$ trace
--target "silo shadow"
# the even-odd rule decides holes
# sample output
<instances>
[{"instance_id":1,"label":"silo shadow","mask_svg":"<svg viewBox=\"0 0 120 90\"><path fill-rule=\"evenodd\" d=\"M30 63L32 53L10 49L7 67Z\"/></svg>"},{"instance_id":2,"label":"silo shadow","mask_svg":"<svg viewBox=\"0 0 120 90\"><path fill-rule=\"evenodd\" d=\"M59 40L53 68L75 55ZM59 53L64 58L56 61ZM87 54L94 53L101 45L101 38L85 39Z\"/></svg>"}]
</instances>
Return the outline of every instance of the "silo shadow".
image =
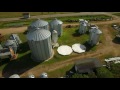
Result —
<instances>
[{"instance_id":1,"label":"silo shadow","mask_svg":"<svg viewBox=\"0 0 120 90\"><path fill-rule=\"evenodd\" d=\"M21 43L19 48L18 51L20 53L24 53L30 50L28 43L29 42L24 42L22 43Z\"/></svg>"},{"instance_id":2,"label":"silo shadow","mask_svg":"<svg viewBox=\"0 0 120 90\"><path fill-rule=\"evenodd\" d=\"M31 58L31 54L30 53L22 57L15 60L9 62L5 67L2 72L2 76L6 78L7 78L14 74L19 74L19 75L25 72L39 64L43 62L34 62Z\"/></svg>"},{"instance_id":3,"label":"silo shadow","mask_svg":"<svg viewBox=\"0 0 120 90\"><path fill-rule=\"evenodd\" d=\"M87 40L85 43L82 44L86 47L86 52L90 51L95 45L93 46L91 46L88 42Z\"/></svg>"},{"instance_id":4,"label":"silo shadow","mask_svg":"<svg viewBox=\"0 0 120 90\"><path fill-rule=\"evenodd\" d=\"M112 41L113 43L120 44L120 37L115 37Z\"/></svg>"}]
</instances>

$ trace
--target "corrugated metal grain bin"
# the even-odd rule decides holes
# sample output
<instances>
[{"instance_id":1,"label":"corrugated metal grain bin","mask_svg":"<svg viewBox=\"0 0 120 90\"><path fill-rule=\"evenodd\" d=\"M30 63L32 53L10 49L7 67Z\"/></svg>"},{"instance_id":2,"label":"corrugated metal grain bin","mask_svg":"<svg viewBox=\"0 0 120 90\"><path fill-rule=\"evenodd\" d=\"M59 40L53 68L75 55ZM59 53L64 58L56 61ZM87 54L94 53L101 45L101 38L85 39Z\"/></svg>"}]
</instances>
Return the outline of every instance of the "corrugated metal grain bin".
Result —
<instances>
[{"instance_id":1,"label":"corrugated metal grain bin","mask_svg":"<svg viewBox=\"0 0 120 90\"><path fill-rule=\"evenodd\" d=\"M51 34L53 30L56 30L58 32L58 36L61 36L63 31L63 30L62 26L63 22L55 18L54 20L53 20L49 23L50 27Z\"/></svg>"},{"instance_id":2,"label":"corrugated metal grain bin","mask_svg":"<svg viewBox=\"0 0 120 90\"><path fill-rule=\"evenodd\" d=\"M49 27L49 26L48 22L40 19L37 20L31 23L29 27L28 26L28 31L32 31L40 28L43 29L50 30L48 29Z\"/></svg>"},{"instance_id":3,"label":"corrugated metal grain bin","mask_svg":"<svg viewBox=\"0 0 120 90\"><path fill-rule=\"evenodd\" d=\"M32 32L27 33L27 37L28 43L32 53L32 59L37 62L43 61L49 59L52 55L53 54L52 47L51 39L51 35L50 31L43 29L38 30L40 29L38 29Z\"/></svg>"},{"instance_id":4,"label":"corrugated metal grain bin","mask_svg":"<svg viewBox=\"0 0 120 90\"><path fill-rule=\"evenodd\" d=\"M90 37L89 42L92 46L97 44L99 42L100 34L102 34L101 30L97 29L99 28L94 27L93 26L91 30L90 28Z\"/></svg>"},{"instance_id":5,"label":"corrugated metal grain bin","mask_svg":"<svg viewBox=\"0 0 120 90\"><path fill-rule=\"evenodd\" d=\"M5 46L8 47L12 48L14 51L15 54L17 51L17 45L15 41L13 40L8 40L5 42Z\"/></svg>"}]
</instances>

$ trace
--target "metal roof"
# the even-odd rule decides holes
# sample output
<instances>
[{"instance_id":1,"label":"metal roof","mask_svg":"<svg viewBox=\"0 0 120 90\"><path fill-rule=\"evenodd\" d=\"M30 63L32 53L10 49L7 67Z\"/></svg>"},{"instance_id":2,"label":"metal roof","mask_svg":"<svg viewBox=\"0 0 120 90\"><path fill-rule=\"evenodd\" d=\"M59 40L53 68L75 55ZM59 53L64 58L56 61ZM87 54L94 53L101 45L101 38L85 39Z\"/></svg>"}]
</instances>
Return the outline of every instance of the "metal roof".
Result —
<instances>
[{"instance_id":1,"label":"metal roof","mask_svg":"<svg viewBox=\"0 0 120 90\"><path fill-rule=\"evenodd\" d=\"M102 32L102 31L95 27L92 27L92 29L90 29L90 32L93 32L97 34L101 34Z\"/></svg>"},{"instance_id":2,"label":"metal roof","mask_svg":"<svg viewBox=\"0 0 120 90\"><path fill-rule=\"evenodd\" d=\"M101 30L97 29L96 32L97 34L101 34L103 32Z\"/></svg>"},{"instance_id":3,"label":"metal roof","mask_svg":"<svg viewBox=\"0 0 120 90\"><path fill-rule=\"evenodd\" d=\"M56 18L49 23L55 25L61 24L64 23Z\"/></svg>"},{"instance_id":4,"label":"metal roof","mask_svg":"<svg viewBox=\"0 0 120 90\"><path fill-rule=\"evenodd\" d=\"M30 40L37 41L44 40L51 36L51 32L47 30L43 29L38 29L32 32L29 32L27 35L27 39Z\"/></svg>"},{"instance_id":5,"label":"metal roof","mask_svg":"<svg viewBox=\"0 0 120 90\"><path fill-rule=\"evenodd\" d=\"M48 22L40 19L39 19L35 21L30 24L30 27L35 27L36 28L48 25Z\"/></svg>"},{"instance_id":6,"label":"metal roof","mask_svg":"<svg viewBox=\"0 0 120 90\"><path fill-rule=\"evenodd\" d=\"M15 43L14 40L8 40L5 42L5 46L7 46L11 45Z\"/></svg>"},{"instance_id":7,"label":"metal roof","mask_svg":"<svg viewBox=\"0 0 120 90\"><path fill-rule=\"evenodd\" d=\"M17 74L14 74L9 77L10 78L19 78L21 77Z\"/></svg>"}]
</instances>

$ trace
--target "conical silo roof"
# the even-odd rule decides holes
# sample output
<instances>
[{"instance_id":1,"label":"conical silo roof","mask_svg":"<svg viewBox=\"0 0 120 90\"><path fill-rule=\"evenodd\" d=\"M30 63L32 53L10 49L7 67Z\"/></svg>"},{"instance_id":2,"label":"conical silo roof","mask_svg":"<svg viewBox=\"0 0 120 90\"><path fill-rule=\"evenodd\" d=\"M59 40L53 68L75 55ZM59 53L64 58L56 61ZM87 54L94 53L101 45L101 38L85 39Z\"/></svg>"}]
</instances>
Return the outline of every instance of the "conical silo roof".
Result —
<instances>
[{"instance_id":1,"label":"conical silo roof","mask_svg":"<svg viewBox=\"0 0 120 90\"><path fill-rule=\"evenodd\" d=\"M5 42L5 46L9 46L15 43L14 40L8 40Z\"/></svg>"},{"instance_id":2,"label":"conical silo roof","mask_svg":"<svg viewBox=\"0 0 120 90\"><path fill-rule=\"evenodd\" d=\"M10 78L19 78L21 77L17 74L14 74L9 77Z\"/></svg>"},{"instance_id":3,"label":"conical silo roof","mask_svg":"<svg viewBox=\"0 0 120 90\"><path fill-rule=\"evenodd\" d=\"M40 19L39 19L35 21L30 24L30 27L34 27L37 28L48 25L48 22Z\"/></svg>"},{"instance_id":4,"label":"conical silo roof","mask_svg":"<svg viewBox=\"0 0 120 90\"><path fill-rule=\"evenodd\" d=\"M61 24L64 23L56 18L49 23L55 25Z\"/></svg>"},{"instance_id":5,"label":"conical silo roof","mask_svg":"<svg viewBox=\"0 0 120 90\"><path fill-rule=\"evenodd\" d=\"M103 32L101 30L97 29L96 28L96 32L97 34L101 34Z\"/></svg>"},{"instance_id":6,"label":"conical silo roof","mask_svg":"<svg viewBox=\"0 0 120 90\"><path fill-rule=\"evenodd\" d=\"M43 29L38 29L32 32L29 32L27 35L27 39L30 40L37 41L44 40L51 36L51 35L50 31Z\"/></svg>"}]
</instances>

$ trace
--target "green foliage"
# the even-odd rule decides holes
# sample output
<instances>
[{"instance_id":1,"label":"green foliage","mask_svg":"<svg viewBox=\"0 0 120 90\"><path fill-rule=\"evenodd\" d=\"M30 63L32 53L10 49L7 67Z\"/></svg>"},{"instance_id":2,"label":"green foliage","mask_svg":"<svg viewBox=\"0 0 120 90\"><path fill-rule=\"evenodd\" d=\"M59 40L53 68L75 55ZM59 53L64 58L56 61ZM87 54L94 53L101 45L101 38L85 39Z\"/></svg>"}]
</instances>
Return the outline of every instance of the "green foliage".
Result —
<instances>
[{"instance_id":1,"label":"green foliage","mask_svg":"<svg viewBox=\"0 0 120 90\"><path fill-rule=\"evenodd\" d=\"M96 68L96 74L98 78L114 78L113 74L105 67L98 67L100 68Z\"/></svg>"},{"instance_id":2,"label":"green foliage","mask_svg":"<svg viewBox=\"0 0 120 90\"><path fill-rule=\"evenodd\" d=\"M89 78L89 76L85 74L81 74L75 73L74 76L73 74L71 78Z\"/></svg>"},{"instance_id":3,"label":"green foliage","mask_svg":"<svg viewBox=\"0 0 120 90\"><path fill-rule=\"evenodd\" d=\"M93 72L88 74L89 78L97 78L96 74L94 73L96 72Z\"/></svg>"},{"instance_id":4,"label":"green foliage","mask_svg":"<svg viewBox=\"0 0 120 90\"><path fill-rule=\"evenodd\" d=\"M111 64L111 66L110 70L113 74L115 78L120 78L120 63L116 64Z\"/></svg>"}]
</instances>

